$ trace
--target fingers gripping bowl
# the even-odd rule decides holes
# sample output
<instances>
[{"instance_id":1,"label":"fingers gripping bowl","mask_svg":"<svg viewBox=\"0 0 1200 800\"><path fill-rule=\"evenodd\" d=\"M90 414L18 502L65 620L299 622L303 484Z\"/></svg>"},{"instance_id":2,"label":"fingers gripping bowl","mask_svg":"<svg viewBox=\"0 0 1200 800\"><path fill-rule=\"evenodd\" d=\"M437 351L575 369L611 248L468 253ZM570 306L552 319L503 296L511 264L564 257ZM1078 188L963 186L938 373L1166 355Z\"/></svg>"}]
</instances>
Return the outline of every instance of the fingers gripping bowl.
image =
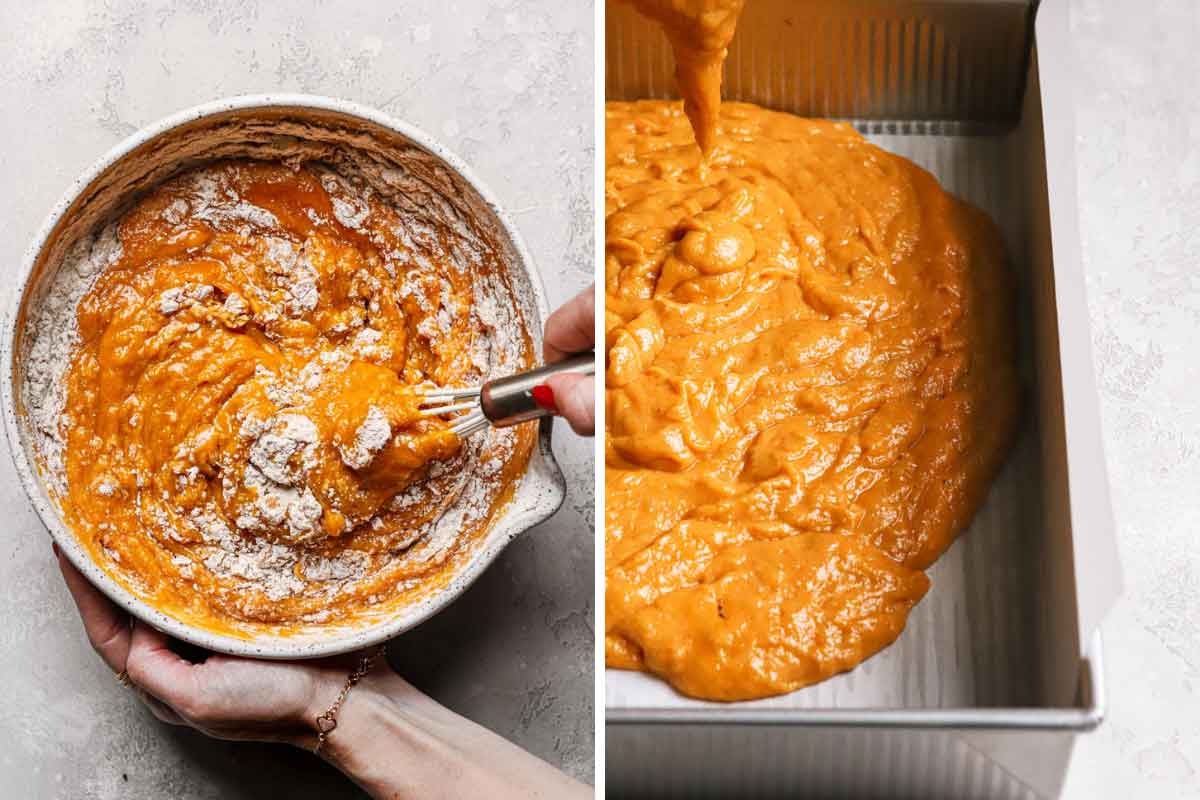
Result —
<instances>
[{"instance_id":1,"label":"fingers gripping bowl","mask_svg":"<svg viewBox=\"0 0 1200 800\"><path fill-rule=\"evenodd\" d=\"M115 602L173 636L216 651L270 658L316 657L366 647L417 625L459 595L516 534L553 514L564 495L563 479L549 448L550 424L455 441L443 422L416 417L412 384L476 382L532 366L547 308L541 284L516 230L465 166L418 131L367 109L320 97L240 97L185 111L134 136L101 159L61 200L27 254L2 340L6 429L19 474L41 518L67 557Z\"/></svg>"}]
</instances>

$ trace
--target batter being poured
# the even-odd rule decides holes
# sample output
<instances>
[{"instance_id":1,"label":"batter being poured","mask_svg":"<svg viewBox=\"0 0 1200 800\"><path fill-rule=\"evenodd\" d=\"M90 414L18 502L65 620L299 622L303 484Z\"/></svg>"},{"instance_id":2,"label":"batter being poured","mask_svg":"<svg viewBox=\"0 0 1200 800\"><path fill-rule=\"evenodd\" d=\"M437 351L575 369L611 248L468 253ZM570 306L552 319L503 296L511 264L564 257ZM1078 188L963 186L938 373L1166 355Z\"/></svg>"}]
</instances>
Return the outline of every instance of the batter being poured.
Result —
<instances>
[{"instance_id":1,"label":"batter being poured","mask_svg":"<svg viewBox=\"0 0 1200 800\"><path fill-rule=\"evenodd\" d=\"M419 416L415 385L478 383L497 358L512 372L529 362L529 341L514 313L480 307L479 298L503 289L501 271L482 254L452 259L451 231L413 227L365 183L321 166L242 161L217 164L177 177L142 199L106 232L110 248L94 245L84 264L99 271L76 308L77 340L64 375L65 405L52 433L61 438L67 521L98 562L159 608L212 629L239 632L349 621L370 609L383 610L442 584L508 497L529 453L530 431L495 431L469 444L447 430L449 421ZM507 330L508 350L499 352L497 325Z\"/></svg>"},{"instance_id":2,"label":"batter being poured","mask_svg":"<svg viewBox=\"0 0 1200 800\"><path fill-rule=\"evenodd\" d=\"M945 193L929 173L868 143L847 124L804 119L740 103L716 107L721 63L739 5L735 0L638 0L640 10L663 23L675 50L684 102L608 102L606 134L606 645L608 666L655 672L688 696L720 700L753 699L795 690L855 666L895 640L930 582L924 573L973 517L1003 459L1016 424L1017 408L1009 279L999 234L986 216Z\"/></svg>"}]
</instances>

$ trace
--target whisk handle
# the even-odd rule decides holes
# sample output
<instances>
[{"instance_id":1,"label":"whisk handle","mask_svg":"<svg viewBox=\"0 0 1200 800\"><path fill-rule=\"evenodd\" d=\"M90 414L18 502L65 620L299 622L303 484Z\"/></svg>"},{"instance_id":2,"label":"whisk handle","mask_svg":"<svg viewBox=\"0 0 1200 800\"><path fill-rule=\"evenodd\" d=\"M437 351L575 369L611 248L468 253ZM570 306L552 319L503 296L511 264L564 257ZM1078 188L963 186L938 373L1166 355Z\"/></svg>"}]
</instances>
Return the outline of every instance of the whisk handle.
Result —
<instances>
[{"instance_id":1,"label":"whisk handle","mask_svg":"<svg viewBox=\"0 0 1200 800\"><path fill-rule=\"evenodd\" d=\"M545 416L551 413L537 404L532 395L533 388L544 384L549 377L569 372L584 375L594 375L596 367L594 351L571 356L566 359L525 372L492 381L483 385L480 396L480 404L483 412L495 427L505 427Z\"/></svg>"}]
</instances>

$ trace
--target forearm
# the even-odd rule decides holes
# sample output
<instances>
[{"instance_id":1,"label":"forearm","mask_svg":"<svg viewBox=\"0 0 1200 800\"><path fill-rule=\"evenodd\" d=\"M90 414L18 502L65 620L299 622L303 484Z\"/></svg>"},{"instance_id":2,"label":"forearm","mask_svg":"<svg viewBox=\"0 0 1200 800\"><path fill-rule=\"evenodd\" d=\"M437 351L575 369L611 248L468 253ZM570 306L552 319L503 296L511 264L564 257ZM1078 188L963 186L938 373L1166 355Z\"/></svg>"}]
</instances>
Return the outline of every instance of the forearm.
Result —
<instances>
[{"instance_id":1,"label":"forearm","mask_svg":"<svg viewBox=\"0 0 1200 800\"><path fill-rule=\"evenodd\" d=\"M435 703L389 670L366 677L350 694L338 717L337 729L329 736L322 754L377 799L485 797L493 798L591 798L592 790L493 733Z\"/></svg>"}]
</instances>

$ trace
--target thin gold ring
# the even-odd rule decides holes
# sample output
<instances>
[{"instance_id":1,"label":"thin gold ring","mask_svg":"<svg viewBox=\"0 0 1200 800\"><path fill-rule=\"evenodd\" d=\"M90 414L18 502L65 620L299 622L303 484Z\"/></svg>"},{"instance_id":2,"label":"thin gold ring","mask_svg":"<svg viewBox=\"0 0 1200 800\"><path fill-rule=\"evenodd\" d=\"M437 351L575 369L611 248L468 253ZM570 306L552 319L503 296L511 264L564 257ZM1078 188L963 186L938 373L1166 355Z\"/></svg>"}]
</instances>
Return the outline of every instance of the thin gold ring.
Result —
<instances>
[{"instance_id":1,"label":"thin gold ring","mask_svg":"<svg viewBox=\"0 0 1200 800\"><path fill-rule=\"evenodd\" d=\"M134 685L126 670L121 670L120 672L116 673L115 678L121 685L127 688L133 688Z\"/></svg>"}]
</instances>

